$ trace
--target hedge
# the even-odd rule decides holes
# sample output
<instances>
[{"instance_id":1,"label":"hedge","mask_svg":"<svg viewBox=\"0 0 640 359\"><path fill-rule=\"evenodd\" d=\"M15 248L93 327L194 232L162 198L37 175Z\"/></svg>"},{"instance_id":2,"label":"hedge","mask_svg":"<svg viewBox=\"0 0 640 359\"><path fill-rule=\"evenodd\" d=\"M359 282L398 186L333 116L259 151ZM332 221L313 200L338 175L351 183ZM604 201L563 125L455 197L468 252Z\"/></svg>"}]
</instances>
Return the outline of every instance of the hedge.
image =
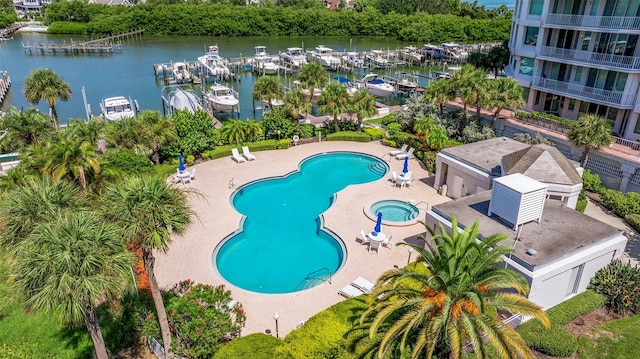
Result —
<instances>
[{"instance_id":1,"label":"hedge","mask_svg":"<svg viewBox=\"0 0 640 359\"><path fill-rule=\"evenodd\" d=\"M523 339L529 347L547 355L563 357L572 355L577 351L578 343L572 334L562 328L562 327L581 315L589 313L603 306L605 302L605 297L590 290L584 292L548 310L547 313L552 324L549 330L545 329L541 322L537 319L533 319L520 326L517 330Z\"/></svg>"},{"instance_id":2,"label":"hedge","mask_svg":"<svg viewBox=\"0 0 640 359\"><path fill-rule=\"evenodd\" d=\"M633 228L638 232L640 232L640 214L631 214L626 216L625 217L625 221Z\"/></svg>"},{"instance_id":3,"label":"hedge","mask_svg":"<svg viewBox=\"0 0 640 359\"><path fill-rule=\"evenodd\" d=\"M274 150L280 148L284 149L289 147L290 139L281 139L279 143L277 140L269 139L271 140L264 140L255 142L251 142L246 144L251 152L255 152L269 150ZM213 149L207 151L203 153L203 159L215 159L224 157L231 156L231 149L236 148L241 149L243 145L237 145L229 145L217 146Z\"/></svg>"},{"instance_id":4,"label":"hedge","mask_svg":"<svg viewBox=\"0 0 640 359\"><path fill-rule=\"evenodd\" d=\"M364 128L364 132L370 136L372 140L378 140L385 137L386 135L386 131L381 129L366 127L368 128Z\"/></svg>"},{"instance_id":5,"label":"hedge","mask_svg":"<svg viewBox=\"0 0 640 359\"><path fill-rule=\"evenodd\" d=\"M284 342L274 336L261 333L255 333L246 336L237 338L222 347L213 357L213 359L234 359L241 358L264 359L273 359L275 355L275 349Z\"/></svg>"},{"instance_id":6,"label":"hedge","mask_svg":"<svg viewBox=\"0 0 640 359\"><path fill-rule=\"evenodd\" d=\"M369 134L360 132L350 131L342 131L340 132L332 133L327 135L326 138L327 141L343 141L364 142L371 142L371 137Z\"/></svg>"}]
</instances>

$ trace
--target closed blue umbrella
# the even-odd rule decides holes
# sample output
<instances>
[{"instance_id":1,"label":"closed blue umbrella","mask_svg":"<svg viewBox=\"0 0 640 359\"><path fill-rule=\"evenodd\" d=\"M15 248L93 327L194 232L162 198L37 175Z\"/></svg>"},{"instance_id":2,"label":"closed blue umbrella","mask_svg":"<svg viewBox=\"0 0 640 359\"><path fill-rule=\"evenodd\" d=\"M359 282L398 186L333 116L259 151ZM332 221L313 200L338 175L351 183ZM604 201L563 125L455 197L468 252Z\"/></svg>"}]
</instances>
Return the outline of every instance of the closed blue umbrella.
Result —
<instances>
[{"instance_id":1,"label":"closed blue umbrella","mask_svg":"<svg viewBox=\"0 0 640 359\"><path fill-rule=\"evenodd\" d=\"M383 213L379 212L377 214L377 219L376 224L374 230L374 232L379 233L381 232L381 230L382 214Z\"/></svg>"},{"instance_id":2,"label":"closed blue umbrella","mask_svg":"<svg viewBox=\"0 0 640 359\"><path fill-rule=\"evenodd\" d=\"M404 160L403 173L405 173L405 175L408 171L408 157L405 157Z\"/></svg>"},{"instance_id":3,"label":"closed blue umbrella","mask_svg":"<svg viewBox=\"0 0 640 359\"><path fill-rule=\"evenodd\" d=\"M180 172L183 172L185 169L185 167L182 154L180 154L178 155L179 163L179 168L178 168Z\"/></svg>"}]
</instances>

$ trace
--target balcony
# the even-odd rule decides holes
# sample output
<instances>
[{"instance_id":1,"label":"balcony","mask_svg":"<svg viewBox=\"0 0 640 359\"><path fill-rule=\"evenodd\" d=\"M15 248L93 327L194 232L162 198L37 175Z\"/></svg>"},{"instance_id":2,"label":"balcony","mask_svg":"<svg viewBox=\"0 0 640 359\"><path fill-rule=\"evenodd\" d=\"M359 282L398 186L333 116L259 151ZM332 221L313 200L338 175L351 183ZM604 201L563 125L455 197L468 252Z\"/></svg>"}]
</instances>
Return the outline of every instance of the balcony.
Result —
<instances>
[{"instance_id":1,"label":"balcony","mask_svg":"<svg viewBox=\"0 0 640 359\"><path fill-rule=\"evenodd\" d=\"M595 16L581 15L559 14L548 13L543 18L542 22L543 26L553 25L557 27L566 28L608 31L615 30L626 30L638 32L640 33L640 17L610 16Z\"/></svg>"},{"instance_id":2,"label":"balcony","mask_svg":"<svg viewBox=\"0 0 640 359\"><path fill-rule=\"evenodd\" d=\"M632 71L630 72L640 71L640 57L625 56L609 54L598 53L586 51L566 49L546 46L541 46L539 56L556 62L569 63L591 67L595 67L618 71Z\"/></svg>"},{"instance_id":3,"label":"balcony","mask_svg":"<svg viewBox=\"0 0 640 359\"><path fill-rule=\"evenodd\" d=\"M576 83L548 79L540 77L534 77L532 83L532 87L536 89L568 97L619 108L633 108L635 100L635 94L631 95L625 95L619 91L613 91L589 87Z\"/></svg>"}]
</instances>

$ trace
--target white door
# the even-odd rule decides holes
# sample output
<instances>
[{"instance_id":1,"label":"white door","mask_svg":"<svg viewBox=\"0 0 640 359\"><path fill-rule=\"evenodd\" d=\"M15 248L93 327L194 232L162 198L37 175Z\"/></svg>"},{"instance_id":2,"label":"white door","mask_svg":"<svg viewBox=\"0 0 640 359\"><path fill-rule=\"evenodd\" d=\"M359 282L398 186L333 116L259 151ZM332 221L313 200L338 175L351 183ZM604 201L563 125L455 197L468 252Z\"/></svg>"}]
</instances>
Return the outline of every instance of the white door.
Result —
<instances>
[{"instance_id":1,"label":"white door","mask_svg":"<svg viewBox=\"0 0 640 359\"><path fill-rule=\"evenodd\" d=\"M453 175L451 183L449 186L450 197L454 199L460 198L462 195L463 184L464 182L462 177L455 175Z\"/></svg>"}]
</instances>

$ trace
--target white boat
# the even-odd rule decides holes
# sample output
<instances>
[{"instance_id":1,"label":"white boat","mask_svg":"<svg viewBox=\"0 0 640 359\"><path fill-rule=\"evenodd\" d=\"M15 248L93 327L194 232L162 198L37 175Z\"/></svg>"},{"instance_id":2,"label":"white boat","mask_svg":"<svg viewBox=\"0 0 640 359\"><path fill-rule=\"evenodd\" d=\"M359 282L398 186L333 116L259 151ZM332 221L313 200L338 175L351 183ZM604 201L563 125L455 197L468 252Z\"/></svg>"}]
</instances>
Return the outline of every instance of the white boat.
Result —
<instances>
[{"instance_id":1,"label":"white boat","mask_svg":"<svg viewBox=\"0 0 640 359\"><path fill-rule=\"evenodd\" d=\"M323 89L318 88L314 88L312 92L310 89L304 88L303 88L301 83L299 80L295 80L292 84L292 88L294 89L298 89L304 94L306 98L310 100L311 102L316 103L319 99L322 94Z\"/></svg>"},{"instance_id":2,"label":"white boat","mask_svg":"<svg viewBox=\"0 0 640 359\"><path fill-rule=\"evenodd\" d=\"M274 61L277 61L277 56L275 59L267 53L265 46L255 46L255 53L254 60L253 69L256 73L264 75L273 75L278 73L279 67Z\"/></svg>"},{"instance_id":3,"label":"white boat","mask_svg":"<svg viewBox=\"0 0 640 359\"><path fill-rule=\"evenodd\" d=\"M290 66L294 68L300 68L306 64L307 64L307 59L305 54L302 48L296 47L287 48L287 52L282 52L279 54L281 59L283 63Z\"/></svg>"},{"instance_id":4,"label":"white boat","mask_svg":"<svg viewBox=\"0 0 640 359\"><path fill-rule=\"evenodd\" d=\"M406 46L405 48L401 49L399 53L402 60L406 61L413 64L418 64L422 63L424 58L422 54L420 53L416 47L412 46Z\"/></svg>"},{"instance_id":5,"label":"white boat","mask_svg":"<svg viewBox=\"0 0 640 359\"><path fill-rule=\"evenodd\" d=\"M410 92L415 90L418 86L418 77L414 74L403 72L396 72L396 80L395 84L400 91Z\"/></svg>"},{"instance_id":6,"label":"white boat","mask_svg":"<svg viewBox=\"0 0 640 359\"><path fill-rule=\"evenodd\" d=\"M199 110L202 110L203 108L198 98L194 92L189 90L184 90L180 87L176 87L174 91L170 92L168 95L168 103L171 114L176 110L185 110L191 113L194 113Z\"/></svg>"},{"instance_id":7,"label":"white boat","mask_svg":"<svg viewBox=\"0 0 640 359\"><path fill-rule=\"evenodd\" d=\"M334 80L338 81L340 85L341 85L347 89L347 94L350 96L354 96L355 94L359 89L356 85L352 83L350 79L340 76L336 76L338 77L334 77Z\"/></svg>"},{"instance_id":8,"label":"white boat","mask_svg":"<svg viewBox=\"0 0 640 359\"><path fill-rule=\"evenodd\" d=\"M366 59L372 67L380 69L384 69L388 67L389 66L389 62L387 58L386 57L384 52L380 50L372 50L371 52L366 54Z\"/></svg>"},{"instance_id":9,"label":"white boat","mask_svg":"<svg viewBox=\"0 0 640 359\"><path fill-rule=\"evenodd\" d=\"M222 112L234 112L238 111L237 107L239 103L238 93L232 89L226 86L219 83L214 83L207 92L205 96L210 108Z\"/></svg>"},{"instance_id":10,"label":"white boat","mask_svg":"<svg viewBox=\"0 0 640 359\"><path fill-rule=\"evenodd\" d=\"M468 56L468 52L465 51L463 46L459 44L453 43L443 43L441 47L445 56L453 60L459 60L457 61L464 60Z\"/></svg>"},{"instance_id":11,"label":"white boat","mask_svg":"<svg viewBox=\"0 0 640 359\"><path fill-rule=\"evenodd\" d=\"M172 70L173 76L176 82L179 83L186 83L191 81L191 75L188 68L187 64L184 62L175 62L172 66Z\"/></svg>"},{"instance_id":12,"label":"white boat","mask_svg":"<svg viewBox=\"0 0 640 359\"><path fill-rule=\"evenodd\" d=\"M197 58L197 61L203 65L207 70L210 75L217 77L224 77L229 75L230 71L226 64L226 60L219 55L219 49L217 45L212 45L214 46L209 46L208 52L204 55Z\"/></svg>"},{"instance_id":13,"label":"white boat","mask_svg":"<svg viewBox=\"0 0 640 359\"><path fill-rule=\"evenodd\" d=\"M363 64L363 60L362 60L357 52L345 52L343 56L342 55L342 60L346 63L351 67L357 68L361 68Z\"/></svg>"},{"instance_id":14,"label":"white boat","mask_svg":"<svg viewBox=\"0 0 640 359\"><path fill-rule=\"evenodd\" d=\"M361 83L373 96L383 98L389 97L395 90L393 86L385 82L375 74L371 73L366 75L362 78Z\"/></svg>"},{"instance_id":15,"label":"white boat","mask_svg":"<svg viewBox=\"0 0 640 359\"><path fill-rule=\"evenodd\" d=\"M334 50L323 45L319 45L312 51L314 52L309 53L311 60L320 63L323 67L335 68L339 67L341 62L339 58L333 56Z\"/></svg>"},{"instance_id":16,"label":"white boat","mask_svg":"<svg viewBox=\"0 0 640 359\"><path fill-rule=\"evenodd\" d=\"M433 71L432 76L433 79L435 80L443 78L444 79L450 79L454 77L454 75L450 73L446 72L437 71Z\"/></svg>"},{"instance_id":17,"label":"white boat","mask_svg":"<svg viewBox=\"0 0 640 359\"><path fill-rule=\"evenodd\" d=\"M117 96L103 99L100 105L102 115L106 120L113 121L129 118L132 118L136 116L138 108L137 102L133 102L123 96Z\"/></svg>"}]
</instances>

